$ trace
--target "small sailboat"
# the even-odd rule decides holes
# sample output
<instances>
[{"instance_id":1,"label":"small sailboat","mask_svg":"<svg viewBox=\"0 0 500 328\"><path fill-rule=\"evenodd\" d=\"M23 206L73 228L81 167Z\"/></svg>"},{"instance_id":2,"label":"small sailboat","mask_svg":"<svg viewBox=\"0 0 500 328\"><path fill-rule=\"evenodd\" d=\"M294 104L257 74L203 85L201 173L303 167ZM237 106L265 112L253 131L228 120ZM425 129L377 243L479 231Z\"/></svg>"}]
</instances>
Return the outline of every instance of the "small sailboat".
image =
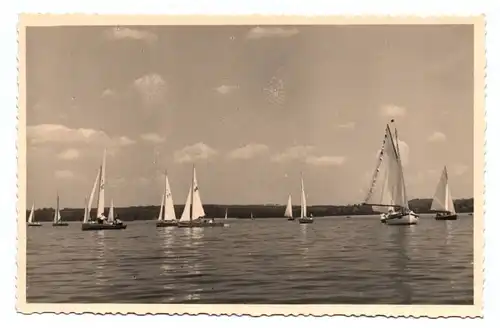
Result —
<instances>
[{"instance_id":1,"label":"small sailboat","mask_svg":"<svg viewBox=\"0 0 500 328\"><path fill-rule=\"evenodd\" d=\"M289 221L293 221L296 219L293 216L292 204L291 199L291 195L289 195L287 204L284 215L287 219Z\"/></svg>"},{"instance_id":2,"label":"small sailboat","mask_svg":"<svg viewBox=\"0 0 500 328\"><path fill-rule=\"evenodd\" d=\"M313 219L312 215L309 217L307 217L307 205L305 192L303 178L301 173L301 212L299 220L300 225L301 224L308 224L313 223Z\"/></svg>"},{"instance_id":3,"label":"small sailboat","mask_svg":"<svg viewBox=\"0 0 500 328\"><path fill-rule=\"evenodd\" d=\"M33 203L28 219L27 225L29 226L36 227L42 226L43 225L39 222L36 222L35 219L35 214L34 203Z\"/></svg>"},{"instance_id":4,"label":"small sailboat","mask_svg":"<svg viewBox=\"0 0 500 328\"><path fill-rule=\"evenodd\" d=\"M381 216L381 221L389 225L413 225L418 223L418 216L410 209L406 189L399 147L397 131L392 132L389 124L387 124L383 143L369 190L363 205L370 205L375 208L394 208L394 212L383 213L386 215ZM395 121L391 119L391 124Z\"/></svg>"},{"instance_id":5,"label":"small sailboat","mask_svg":"<svg viewBox=\"0 0 500 328\"><path fill-rule=\"evenodd\" d=\"M113 230L124 229L128 226L124 224L119 220L109 216L114 214L113 203L111 202L110 213L108 213L108 218L104 215L105 207L105 179L106 157L106 151L104 151L102 163L98 171L96 179L91 192L85 213L82 225L82 230L86 231L93 230ZM99 190L97 202L97 217L95 220L91 218L90 211L91 213L92 203L97 186L99 186Z\"/></svg>"},{"instance_id":6,"label":"small sailboat","mask_svg":"<svg viewBox=\"0 0 500 328\"><path fill-rule=\"evenodd\" d=\"M448 174L446 165L443 170L442 174L437 186L436 190L431 206L431 210L437 212L435 218L437 220L457 220L457 213L456 213L448 182Z\"/></svg>"},{"instance_id":7,"label":"small sailboat","mask_svg":"<svg viewBox=\"0 0 500 328\"><path fill-rule=\"evenodd\" d=\"M224 219L227 220L228 218L228 210L226 207L225 215Z\"/></svg>"},{"instance_id":8,"label":"small sailboat","mask_svg":"<svg viewBox=\"0 0 500 328\"><path fill-rule=\"evenodd\" d=\"M66 222L62 222L61 216L60 213L59 200L59 196L57 193L56 200L56 207L53 220L52 226L68 226L68 223Z\"/></svg>"},{"instance_id":9,"label":"small sailboat","mask_svg":"<svg viewBox=\"0 0 500 328\"><path fill-rule=\"evenodd\" d=\"M254 215L253 217L253 212L251 212L250 218L251 220L255 220Z\"/></svg>"},{"instance_id":10,"label":"small sailboat","mask_svg":"<svg viewBox=\"0 0 500 328\"><path fill-rule=\"evenodd\" d=\"M224 226L224 222L217 222L213 219L204 219L205 213L201 199L198 185L197 181L196 172L194 165L193 166L192 177L192 181L183 212L178 222L178 227L182 228L205 227L215 227Z\"/></svg>"},{"instance_id":11,"label":"small sailboat","mask_svg":"<svg viewBox=\"0 0 500 328\"><path fill-rule=\"evenodd\" d=\"M165 171L165 188L160 209L160 213L156 225L158 227L166 227L177 226L178 224L176 217L175 212L172 194L167 174Z\"/></svg>"}]
</instances>

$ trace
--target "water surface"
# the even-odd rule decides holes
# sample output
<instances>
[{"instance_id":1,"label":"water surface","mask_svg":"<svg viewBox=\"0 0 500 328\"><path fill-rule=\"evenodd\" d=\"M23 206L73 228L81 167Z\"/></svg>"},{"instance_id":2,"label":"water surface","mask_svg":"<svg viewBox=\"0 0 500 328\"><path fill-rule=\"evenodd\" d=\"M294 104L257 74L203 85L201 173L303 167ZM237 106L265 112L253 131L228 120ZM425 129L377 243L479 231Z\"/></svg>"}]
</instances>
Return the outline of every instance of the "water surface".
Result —
<instances>
[{"instance_id":1,"label":"water surface","mask_svg":"<svg viewBox=\"0 0 500 328\"><path fill-rule=\"evenodd\" d=\"M81 231L81 224L76 222L67 227L52 227L50 222L41 227L28 227L27 268L27 302L114 303L287 303L362 304L473 304L473 216L461 215L457 221L436 221L430 216L423 215L417 226L389 226L381 224L376 216L319 218L311 225L303 225L283 219L228 220L229 227L188 229L172 228L156 228L154 221L130 221L126 230L112 231Z\"/></svg>"}]
</instances>

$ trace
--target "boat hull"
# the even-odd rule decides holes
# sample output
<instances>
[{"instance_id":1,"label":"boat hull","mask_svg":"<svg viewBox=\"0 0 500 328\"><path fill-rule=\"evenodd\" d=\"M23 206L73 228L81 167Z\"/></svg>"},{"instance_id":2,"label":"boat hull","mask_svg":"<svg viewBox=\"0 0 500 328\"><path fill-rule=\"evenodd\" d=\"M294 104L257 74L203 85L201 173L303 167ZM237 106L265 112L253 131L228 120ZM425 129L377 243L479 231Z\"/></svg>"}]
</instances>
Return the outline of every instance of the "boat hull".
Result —
<instances>
[{"instance_id":1,"label":"boat hull","mask_svg":"<svg viewBox=\"0 0 500 328\"><path fill-rule=\"evenodd\" d=\"M404 214L400 214L398 215L391 215L393 216L387 218L385 222L386 225L416 225L418 222L418 216L414 214L408 214L402 215Z\"/></svg>"},{"instance_id":2,"label":"boat hull","mask_svg":"<svg viewBox=\"0 0 500 328\"><path fill-rule=\"evenodd\" d=\"M291 217L287 218L288 221L295 221L295 218Z\"/></svg>"},{"instance_id":3,"label":"boat hull","mask_svg":"<svg viewBox=\"0 0 500 328\"><path fill-rule=\"evenodd\" d=\"M56 223L52 223L52 226L57 226L55 227L60 226L69 226L69 224L65 222L58 222Z\"/></svg>"},{"instance_id":4,"label":"boat hull","mask_svg":"<svg viewBox=\"0 0 500 328\"><path fill-rule=\"evenodd\" d=\"M303 217L305 218L299 218L299 223L302 224L311 224L315 221L311 218Z\"/></svg>"},{"instance_id":5,"label":"boat hull","mask_svg":"<svg viewBox=\"0 0 500 328\"><path fill-rule=\"evenodd\" d=\"M457 220L458 216L457 214L438 214L435 216L435 220Z\"/></svg>"},{"instance_id":6,"label":"boat hull","mask_svg":"<svg viewBox=\"0 0 500 328\"><path fill-rule=\"evenodd\" d=\"M90 223L82 223L82 229L83 231L102 230L117 230L126 229L127 225L123 224L110 224Z\"/></svg>"},{"instance_id":7,"label":"boat hull","mask_svg":"<svg viewBox=\"0 0 500 328\"><path fill-rule=\"evenodd\" d=\"M28 226L33 227L38 227L42 226L42 224L37 222L32 222L34 223L27 223Z\"/></svg>"},{"instance_id":8,"label":"boat hull","mask_svg":"<svg viewBox=\"0 0 500 328\"><path fill-rule=\"evenodd\" d=\"M222 222L210 222L199 221L195 222L178 222L177 226L180 228L186 228L205 227L223 227L226 225Z\"/></svg>"},{"instance_id":9,"label":"boat hull","mask_svg":"<svg viewBox=\"0 0 500 328\"><path fill-rule=\"evenodd\" d=\"M178 226L178 222L174 221L159 221L157 222L156 223L156 227L174 227Z\"/></svg>"}]
</instances>

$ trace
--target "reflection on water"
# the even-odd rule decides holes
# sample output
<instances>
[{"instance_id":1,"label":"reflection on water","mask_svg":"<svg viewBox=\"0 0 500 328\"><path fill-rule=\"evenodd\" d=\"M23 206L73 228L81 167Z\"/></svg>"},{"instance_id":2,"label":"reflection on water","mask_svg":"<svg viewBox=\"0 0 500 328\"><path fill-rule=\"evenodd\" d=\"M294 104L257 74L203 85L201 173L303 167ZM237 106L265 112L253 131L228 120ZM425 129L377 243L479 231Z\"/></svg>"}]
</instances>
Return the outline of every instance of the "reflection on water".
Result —
<instances>
[{"instance_id":1,"label":"reflection on water","mask_svg":"<svg viewBox=\"0 0 500 328\"><path fill-rule=\"evenodd\" d=\"M239 303L270 304L274 303L345 304L471 304L473 300L473 250L472 217L465 216L454 222L441 222L423 216L417 226L389 226L381 224L376 217L334 218L316 218L314 224L303 225L283 219L233 220L230 228L208 228L182 229L174 227L157 228L153 221L134 221L126 230L82 232L79 224L72 224L66 229L54 229L48 225L28 230L27 261L27 302L118 303Z\"/></svg>"}]
</instances>

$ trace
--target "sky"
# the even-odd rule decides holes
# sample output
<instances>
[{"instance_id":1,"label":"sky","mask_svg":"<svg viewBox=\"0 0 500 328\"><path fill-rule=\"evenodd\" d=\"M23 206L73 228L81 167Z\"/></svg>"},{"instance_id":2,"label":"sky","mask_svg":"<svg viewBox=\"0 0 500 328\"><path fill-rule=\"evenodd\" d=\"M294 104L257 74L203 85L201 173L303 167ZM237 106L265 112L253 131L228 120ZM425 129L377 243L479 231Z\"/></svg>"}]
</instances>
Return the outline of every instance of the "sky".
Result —
<instances>
[{"instance_id":1,"label":"sky","mask_svg":"<svg viewBox=\"0 0 500 328\"><path fill-rule=\"evenodd\" d=\"M158 205L161 200L164 181L163 174L167 170L175 204L184 204L187 194L194 162L203 204L285 204L290 193L294 204L300 204L300 176L302 172L309 204L360 204L366 196L387 123L394 118L398 129L409 198L432 198L444 164L448 167L451 192L454 198L473 197L473 25L352 26L98 26L28 27L27 32L27 202L38 207L53 207L58 192L62 207L81 207L90 192L105 148L107 152L106 201L113 200L115 206Z\"/></svg>"}]
</instances>

